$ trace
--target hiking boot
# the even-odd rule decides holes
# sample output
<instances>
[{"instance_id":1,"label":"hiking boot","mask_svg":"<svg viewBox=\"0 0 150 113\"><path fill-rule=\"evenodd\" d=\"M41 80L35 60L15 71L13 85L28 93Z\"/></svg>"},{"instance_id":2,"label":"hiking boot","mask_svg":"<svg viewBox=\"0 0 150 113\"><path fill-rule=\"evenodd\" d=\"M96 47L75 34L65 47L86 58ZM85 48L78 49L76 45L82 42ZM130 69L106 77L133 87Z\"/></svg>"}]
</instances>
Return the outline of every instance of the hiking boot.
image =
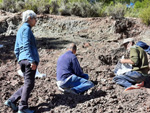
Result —
<instances>
[{"instance_id":1,"label":"hiking boot","mask_svg":"<svg viewBox=\"0 0 150 113\"><path fill-rule=\"evenodd\" d=\"M23 109L25 110L19 110L18 113L34 113L36 111L28 109Z\"/></svg>"},{"instance_id":2,"label":"hiking boot","mask_svg":"<svg viewBox=\"0 0 150 113\"><path fill-rule=\"evenodd\" d=\"M8 99L7 102L6 100L4 104L9 107L10 107L15 111L19 110L18 109L18 107L12 102L10 102L12 101Z\"/></svg>"}]
</instances>

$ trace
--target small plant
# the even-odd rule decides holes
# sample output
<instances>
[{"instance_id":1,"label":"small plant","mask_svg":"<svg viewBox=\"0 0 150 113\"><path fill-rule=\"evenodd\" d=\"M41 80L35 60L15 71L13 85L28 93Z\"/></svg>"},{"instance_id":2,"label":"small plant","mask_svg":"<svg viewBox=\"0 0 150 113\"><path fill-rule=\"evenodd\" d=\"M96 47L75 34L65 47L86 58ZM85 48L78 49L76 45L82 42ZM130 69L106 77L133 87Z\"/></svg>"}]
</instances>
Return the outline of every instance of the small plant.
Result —
<instances>
[{"instance_id":1,"label":"small plant","mask_svg":"<svg viewBox=\"0 0 150 113\"><path fill-rule=\"evenodd\" d=\"M144 9L140 11L139 17L142 19L143 23L147 24L145 25L150 25L150 5L149 7Z\"/></svg>"}]
</instances>

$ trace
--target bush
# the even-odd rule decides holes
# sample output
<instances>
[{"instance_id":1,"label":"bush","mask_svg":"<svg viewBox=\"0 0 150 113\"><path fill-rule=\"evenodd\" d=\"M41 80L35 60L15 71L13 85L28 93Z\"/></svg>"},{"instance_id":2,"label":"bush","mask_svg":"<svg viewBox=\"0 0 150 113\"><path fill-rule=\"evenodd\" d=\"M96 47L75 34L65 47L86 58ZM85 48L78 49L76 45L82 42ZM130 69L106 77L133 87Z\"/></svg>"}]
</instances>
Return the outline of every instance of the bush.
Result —
<instances>
[{"instance_id":1,"label":"bush","mask_svg":"<svg viewBox=\"0 0 150 113\"><path fill-rule=\"evenodd\" d=\"M59 12L60 15L69 16L71 15L70 8L70 6L66 5L68 4L63 3L60 5Z\"/></svg>"},{"instance_id":2,"label":"bush","mask_svg":"<svg viewBox=\"0 0 150 113\"><path fill-rule=\"evenodd\" d=\"M50 14L58 14L59 6L59 1L55 0L53 1L51 1L50 6Z\"/></svg>"},{"instance_id":3,"label":"bush","mask_svg":"<svg viewBox=\"0 0 150 113\"><path fill-rule=\"evenodd\" d=\"M124 4L118 3L114 4L112 3L108 6L106 6L106 8L104 12L105 13L107 14L105 15L112 16L115 18L120 18L124 17L126 10L126 5Z\"/></svg>"},{"instance_id":4,"label":"bush","mask_svg":"<svg viewBox=\"0 0 150 113\"><path fill-rule=\"evenodd\" d=\"M25 5L25 9L23 10L33 10L36 14L38 10L37 9L37 4L38 4L37 0L26 0Z\"/></svg>"},{"instance_id":5,"label":"bush","mask_svg":"<svg viewBox=\"0 0 150 113\"><path fill-rule=\"evenodd\" d=\"M140 11L139 17L142 19L143 23L147 24L145 25L150 25L150 5L148 8L144 8L144 9Z\"/></svg>"},{"instance_id":6,"label":"bush","mask_svg":"<svg viewBox=\"0 0 150 113\"><path fill-rule=\"evenodd\" d=\"M16 11L22 11L25 7L25 3L23 1L20 1L16 2L15 6L16 4Z\"/></svg>"},{"instance_id":7,"label":"bush","mask_svg":"<svg viewBox=\"0 0 150 113\"><path fill-rule=\"evenodd\" d=\"M16 5L16 0L2 0L1 7L3 10L11 12L16 12L15 3Z\"/></svg>"},{"instance_id":8,"label":"bush","mask_svg":"<svg viewBox=\"0 0 150 113\"><path fill-rule=\"evenodd\" d=\"M132 17L139 17L141 10L142 10L149 7L150 5L150 0L143 0L142 2L138 1L136 1L134 7L132 8L127 9L125 16Z\"/></svg>"},{"instance_id":9,"label":"bush","mask_svg":"<svg viewBox=\"0 0 150 113\"><path fill-rule=\"evenodd\" d=\"M79 2L74 2L73 0L68 2L66 0L63 4L62 2L59 9L61 15L72 15L84 17L97 17L101 16L103 11L101 10L103 10L102 3L91 4L85 0L79 0ZM87 2L82 2L85 1Z\"/></svg>"}]
</instances>

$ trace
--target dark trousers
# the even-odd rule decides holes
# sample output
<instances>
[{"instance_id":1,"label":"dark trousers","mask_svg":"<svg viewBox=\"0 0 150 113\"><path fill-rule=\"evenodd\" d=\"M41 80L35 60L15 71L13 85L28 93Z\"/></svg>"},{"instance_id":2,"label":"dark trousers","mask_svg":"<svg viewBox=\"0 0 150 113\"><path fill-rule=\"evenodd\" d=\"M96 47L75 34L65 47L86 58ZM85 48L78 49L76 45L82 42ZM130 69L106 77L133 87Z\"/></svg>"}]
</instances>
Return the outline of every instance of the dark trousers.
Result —
<instances>
[{"instance_id":1,"label":"dark trousers","mask_svg":"<svg viewBox=\"0 0 150 113\"><path fill-rule=\"evenodd\" d=\"M13 94L10 98L11 101L15 103L20 99L21 99L19 105L19 110L22 110L28 108L28 101L29 95L32 90L34 87L35 80L35 76L36 70L31 70L30 66L31 66L30 62L27 60L23 60L19 62L21 69L22 73L23 71L24 77L24 85Z\"/></svg>"}]
</instances>

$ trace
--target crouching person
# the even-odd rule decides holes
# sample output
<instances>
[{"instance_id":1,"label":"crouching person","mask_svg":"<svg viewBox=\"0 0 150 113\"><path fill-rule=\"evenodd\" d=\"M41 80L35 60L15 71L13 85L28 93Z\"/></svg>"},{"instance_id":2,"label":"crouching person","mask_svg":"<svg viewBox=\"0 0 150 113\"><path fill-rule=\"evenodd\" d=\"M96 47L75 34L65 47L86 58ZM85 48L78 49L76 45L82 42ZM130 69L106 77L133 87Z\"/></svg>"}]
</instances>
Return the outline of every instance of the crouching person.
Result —
<instances>
[{"instance_id":1,"label":"crouching person","mask_svg":"<svg viewBox=\"0 0 150 113\"><path fill-rule=\"evenodd\" d=\"M68 50L68 51L59 57L57 63L57 84L60 90L61 89L63 91L70 92L68 93L78 94L82 93L90 88L91 88L95 85L90 81L87 79L89 78L88 74L84 74L81 68L77 58L75 55L77 48L75 44L73 43L69 45Z\"/></svg>"},{"instance_id":2,"label":"crouching person","mask_svg":"<svg viewBox=\"0 0 150 113\"><path fill-rule=\"evenodd\" d=\"M15 92L4 104L10 107L14 110L16 111L18 108L18 113L32 113L35 111L28 108L28 102L29 96L31 92L34 87L35 79L35 75L38 63L39 63L39 57L37 49L36 44L35 38L31 30L31 27L35 26L36 22L36 15L32 10L28 10L24 12L23 13L23 17L22 22L23 20L23 24L20 28L17 33L15 45L15 49L14 49L16 56L21 68L22 73L23 71L24 81L24 85ZM16 103L20 98L20 102L18 107L17 108Z\"/></svg>"},{"instance_id":3,"label":"crouching person","mask_svg":"<svg viewBox=\"0 0 150 113\"><path fill-rule=\"evenodd\" d=\"M125 48L126 49L130 52L130 58L128 59L121 59L120 62L123 63L127 63L132 64L132 70L123 74L124 75L119 75L115 76L113 80L118 84L126 88L125 91L133 89L138 89L142 87L143 85L144 87L144 82L148 76L148 72L149 68L148 64L148 60L146 52L140 47L134 44L134 39L132 38L127 38L126 40L125 38L122 44Z\"/></svg>"}]
</instances>

